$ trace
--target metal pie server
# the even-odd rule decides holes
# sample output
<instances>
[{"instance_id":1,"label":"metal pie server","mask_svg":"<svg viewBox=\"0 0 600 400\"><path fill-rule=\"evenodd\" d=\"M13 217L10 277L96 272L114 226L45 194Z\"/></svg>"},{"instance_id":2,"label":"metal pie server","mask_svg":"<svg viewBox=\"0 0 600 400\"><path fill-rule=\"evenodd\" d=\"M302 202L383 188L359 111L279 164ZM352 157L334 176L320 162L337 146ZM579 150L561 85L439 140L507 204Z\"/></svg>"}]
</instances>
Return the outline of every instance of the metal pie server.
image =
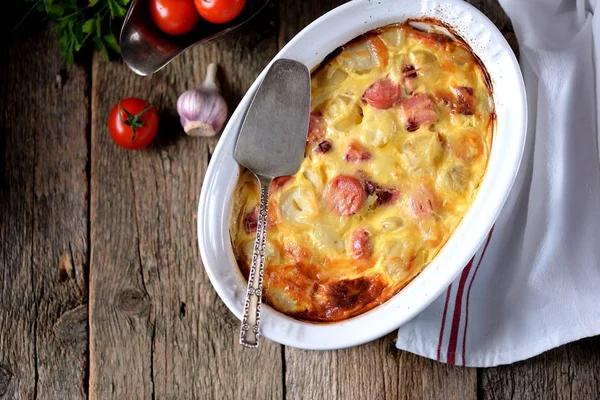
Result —
<instances>
[{"instance_id":1,"label":"metal pie server","mask_svg":"<svg viewBox=\"0 0 600 400\"><path fill-rule=\"evenodd\" d=\"M281 59L274 62L259 87L249 107L238 136L234 152L234 156L237 162L254 173L260 184L260 205L255 243L248 281L248 286L240 334L240 344L247 347L255 348L259 346L260 324L265 248L267 233L267 218L269 187L273 178L295 174L299 170L304 156L309 120L311 96L310 72L304 64L293 60Z\"/></svg>"}]
</instances>

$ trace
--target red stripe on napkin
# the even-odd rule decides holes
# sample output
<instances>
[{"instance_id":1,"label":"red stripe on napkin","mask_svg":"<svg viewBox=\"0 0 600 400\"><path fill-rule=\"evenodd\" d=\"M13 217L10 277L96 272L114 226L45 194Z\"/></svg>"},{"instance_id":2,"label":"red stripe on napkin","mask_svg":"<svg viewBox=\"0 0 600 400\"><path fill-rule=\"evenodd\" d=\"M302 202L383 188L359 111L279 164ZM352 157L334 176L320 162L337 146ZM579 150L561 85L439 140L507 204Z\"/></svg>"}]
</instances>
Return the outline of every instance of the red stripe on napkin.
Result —
<instances>
[{"instance_id":1,"label":"red stripe on napkin","mask_svg":"<svg viewBox=\"0 0 600 400\"><path fill-rule=\"evenodd\" d=\"M449 288L448 286L443 312L441 325L439 337L439 341L437 351L437 360L440 361L441 352L441 348L442 344L446 318L447 311L451 292L452 284L450 284Z\"/></svg>"},{"instance_id":2,"label":"red stripe on napkin","mask_svg":"<svg viewBox=\"0 0 600 400\"><path fill-rule=\"evenodd\" d=\"M472 277L467 291L465 323L463 335L462 352L462 365L466 364L465 363L466 357L466 341L468 325L469 315L469 303L471 288L475 279L475 277L485 255L487 249L492 237L494 229L494 225L489 233L484 247L482 253L481 257L475 269Z\"/></svg>"},{"instance_id":3,"label":"red stripe on napkin","mask_svg":"<svg viewBox=\"0 0 600 400\"><path fill-rule=\"evenodd\" d=\"M452 325L447 358L447 363L451 364L455 364L455 357L457 340L461 314L462 302L462 298L466 281L473 263L475 257L473 257L464 269L462 273L457 291L455 302Z\"/></svg>"}]
</instances>

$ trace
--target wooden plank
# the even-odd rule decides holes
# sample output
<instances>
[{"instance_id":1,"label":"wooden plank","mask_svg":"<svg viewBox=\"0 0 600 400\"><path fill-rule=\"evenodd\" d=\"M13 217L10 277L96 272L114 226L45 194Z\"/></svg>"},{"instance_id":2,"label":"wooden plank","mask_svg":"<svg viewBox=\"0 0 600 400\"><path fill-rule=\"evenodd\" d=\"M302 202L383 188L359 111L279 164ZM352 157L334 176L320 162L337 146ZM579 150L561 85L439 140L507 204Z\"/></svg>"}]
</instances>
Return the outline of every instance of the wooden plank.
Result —
<instances>
[{"instance_id":1,"label":"wooden plank","mask_svg":"<svg viewBox=\"0 0 600 400\"><path fill-rule=\"evenodd\" d=\"M598 399L600 392L600 337L595 337L578 341L544 353L529 360L510 365L481 370L481 399L517 399L521 400L538 399L568 399L587 400Z\"/></svg>"},{"instance_id":2,"label":"wooden plank","mask_svg":"<svg viewBox=\"0 0 600 400\"><path fill-rule=\"evenodd\" d=\"M297 33L316 19L336 7L347 2L349 0L316 0L306 1L280 0L280 11L279 38L278 43L280 48L292 39Z\"/></svg>"},{"instance_id":3,"label":"wooden plank","mask_svg":"<svg viewBox=\"0 0 600 400\"><path fill-rule=\"evenodd\" d=\"M450 366L397 350L394 345L395 332L383 338L365 345L343 350L327 352L312 352L286 348L286 393L290 399L424 399L454 399L467 400L476 398L477 384L475 369Z\"/></svg>"},{"instance_id":4,"label":"wooden plank","mask_svg":"<svg viewBox=\"0 0 600 400\"><path fill-rule=\"evenodd\" d=\"M215 60L222 67L225 96L232 109L277 50L275 24L276 5L274 1L266 11L240 31L214 43L196 47L151 78L137 77L118 61L108 64L96 56L93 65L92 108L93 112L91 229L92 253L90 280L90 399L152 398L171 399L198 398L278 398L282 397L281 346L266 341L259 351L243 350L237 343L238 322L216 295L203 270L197 246L195 217L202 180L217 139L190 138L184 135L175 114L178 93L201 84L208 63ZM136 96L148 99L160 110L162 123L158 140L148 149L136 152L119 149L111 140L105 127L105 119L111 107L120 97ZM261 373L249 375L259 367Z\"/></svg>"},{"instance_id":5,"label":"wooden plank","mask_svg":"<svg viewBox=\"0 0 600 400\"><path fill-rule=\"evenodd\" d=\"M85 66L67 67L58 50L57 40L49 28L2 50L0 112L0 284L0 397L13 398L83 398L87 389L87 304L88 222L88 181L87 177L89 104L88 95L88 72Z\"/></svg>"}]
</instances>

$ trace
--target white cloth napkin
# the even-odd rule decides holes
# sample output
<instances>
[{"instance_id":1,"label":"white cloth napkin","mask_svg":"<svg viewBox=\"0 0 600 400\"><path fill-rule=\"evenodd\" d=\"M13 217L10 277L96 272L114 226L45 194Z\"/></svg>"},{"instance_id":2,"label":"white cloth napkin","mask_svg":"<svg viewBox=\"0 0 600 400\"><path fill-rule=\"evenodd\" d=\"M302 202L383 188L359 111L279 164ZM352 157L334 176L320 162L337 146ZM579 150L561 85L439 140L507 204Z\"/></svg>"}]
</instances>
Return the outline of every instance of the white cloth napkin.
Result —
<instances>
[{"instance_id":1,"label":"white cloth napkin","mask_svg":"<svg viewBox=\"0 0 600 400\"><path fill-rule=\"evenodd\" d=\"M599 112L596 96L600 87L597 71L600 55L600 7L595 0L500 0L514 27L520 45L520 62L527 90L529 113L528 137L524 157L518 177L507 203L486 242L458 278L443 295L413 320L399 329L397 347L429 358L452 364L483 367L511 363L528 358L555 347L581 338L600 334L600 168L597 126Z\"/></svg>"}]
</instances>

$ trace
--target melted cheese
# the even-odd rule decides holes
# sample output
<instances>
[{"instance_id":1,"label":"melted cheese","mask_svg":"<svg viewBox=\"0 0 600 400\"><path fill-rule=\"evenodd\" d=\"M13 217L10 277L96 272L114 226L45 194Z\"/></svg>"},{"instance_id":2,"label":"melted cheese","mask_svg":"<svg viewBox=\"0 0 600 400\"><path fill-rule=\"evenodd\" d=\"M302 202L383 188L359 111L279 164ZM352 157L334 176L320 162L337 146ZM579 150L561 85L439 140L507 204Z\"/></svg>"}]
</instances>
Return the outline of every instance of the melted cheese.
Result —
<instances>
[{"instance_id":1,"label":"melted cheese","mask_svg":"<svg viewBox=\"0 0 600 400\"><path fill-rule=\"evenodd\" d=\"M362 313L392 297L429 264L449 238L469 208L484 174L491 145L494 114L490 88L481 65L462 40L421 32L406 23L391 26L369 33L347 45L314 72L312 78L312 110L318 121L318 140L307 141L306 154L299 172L290 179L272 184L269 200L269 218L265 270L264 299L277 310L301 319L316 321L337 321ZM243 171L237 185L231 219L231 234L234 250L242 271L247 277L255 236L255 213L259 200L258 182L248 171ZM327 193L327 185L338 176L354 177L362 186L358 197L347 197L345 191L340 198L361 206L349 215L341 215ZM402 89L400 97L392 106L376 108L365 100L365 92L376 82L388 79ZM409 107L405 100L426 93L426 105L435 111L435 121L420 124L415 131L402 107ZM367 156L350 162L347 154L351 146L357 146ZM318 143L329 142L325 152L318 151Z\"/></svg>"}]
</instances>

